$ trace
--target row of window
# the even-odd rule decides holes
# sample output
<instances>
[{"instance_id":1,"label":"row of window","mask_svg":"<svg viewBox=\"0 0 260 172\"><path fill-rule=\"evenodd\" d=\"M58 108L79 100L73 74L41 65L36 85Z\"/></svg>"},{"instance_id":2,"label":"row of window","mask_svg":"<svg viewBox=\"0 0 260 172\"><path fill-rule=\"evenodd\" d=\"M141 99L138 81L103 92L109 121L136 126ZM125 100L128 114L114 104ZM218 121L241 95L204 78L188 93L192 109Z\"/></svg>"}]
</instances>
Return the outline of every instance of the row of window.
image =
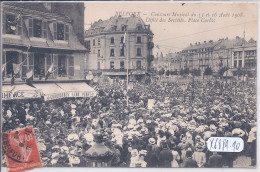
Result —
<instances>
[{"instance_id":1,"label":"row of window","mask_svg":"<svg viewBox=\"0 0 260 172\"><path fill-rule=\"evenodd\" d=\"M248 59L244 61L244 67L249 68L256 67L256 60L254 59ZM242 68L243 66L243 61L241 60L234 60L234 68Z\"/></svg>"},{"instance_id":2,"label":"row of window","mask_svg":"<svg viewBox=\"0 0 260 172\"><path fill-rule=\"evenodd\" d=\"M242 66L242 60L234 60L234 68L241 68Z\"/></svg>"},{"instance_id":3,"label":"row of window","mask_svg":"<svg viewBox=\"0 0 260 172\"><path fill-rule=\"evenodd\" d=\"M34 72L34 78L40 78L45 77L45 75L48 70L53 63L53 72L52 77L63 77L74 76L74 56L69 55L65 55L55 54L53 55L45 53L30 53L27 57L27 54L14 51L6 51L8 52L3 52L3 64L7 63L6 64L5 69L3 72L3 76L7 77L8 78L12 77L13 68L13 64L18 64L22 62L24 62L22 67L21 72L17 77L26 77L26 73L29 71L33 70Z\"/></svg>"},{"instance_id":4,"label":"row of window","mask_svg":"<svg viewBox=\"0 0 260 172\"><path fill-rule=\"evenodd\" d=\"M136 56L140 56L138 57L142 56L142 48L138 47L136 50ZM110 57L114 57L115 56L115 52L114 48L111 48L110 51ZM121 48L120 51L120 56L124 56L125 55L124 52L124 48ZM99 50L98 52L100 52Z\"/></svg>"},{"instance_id":5,"label":"row of window","mask_svg":"<svg viewBox=\"0 0 260 172\"><path fill-rule=\"evenodd\" d=\"M247 50L249 51L245 51L246 56L256 56L256 50Z\"/></svg>"},{"instance_id":6,"label":"row of window","mask_svg":"<svg viewBox=\"0 0 260 172\"><path fill-rule=\"evenodd\" d=\"M234 58L242 58L242 51L237 51L235 52L234 53Z\"/></svg>"},{"instance_id":7,"label":"row of window","mask_svg":"<svg viewBox=\"0 0 260 172\"><path fill-rule=\"evenodd\" d=\"M183 50L182 53L189 53L202 52L212 52L213 50L213 48L202 48L200 49L187 50Z\"/></svg>"},{"instance_id":8,"label":"row of window","mask_svg":"<svg viewBox=\"0 0 260 172\"><path fill-rule=\"evenodd\" d=\"M93 34L99 33L104 31L104 27L100 27L102 28L92 28L90 32L91 36ZM127 25L122 25L120 29L120 30L124 32L125 31L127 30ZM138 24L136 27L137 31L142 31L142 25ZM118 31L118 27L114 25L112 25L111 28L112 31Z\"/></svg>"},{"instance_id":9,"label":"row of window","mask_svg":"<svg viewBox=\"0 0 260 172\"><path fill-rule=\"evenodd\" d=\"M142 43L142 39L141 36L137 36L136 41L136 43ZM114 37L111 37L110 40L110 44L113 45L115 44L115 41ZM123 35L120 39L120 43L124 43L124 38ZM96 46L96 41L94 38L92 41L92 45L95 46ZM99 47L100 43L100 38L98 38L97 40L97 44Z\"/></svg>"},{"instance_id":10,"label":"row of window","mask_svg":"<svg viewBox=\"0 0 260 172\"><path fill-rule=\"evenodd\" d=\"M142 69L142 64L141 60L137 60L136 63L136 69ZM125 69L125 62L124 61L120 61L120 68L121 70ZM115 62L114 61L110 61L110 69L115 69ZM98 69L100 69L100 62L98 62Z\"/></svg>"},{"instance_id":11,"label":"row of window","mask_svg":"<svg viewBox=\"0 0 260 172\"><path fill-rule=\"evenodd\" d=\"M8 13L4 14L3 25L3 33L6 34L18 35L22 35L22 31L23 29L28 31L28 36L30 37L43 38L47 38L57 40L69 40L69 25L62 23L57 22L53 22L52 25L53 32L51 33L51 31L48 25L47 21L41 19L35 18L29 18L24 21L23 20L21 15L7 14ZM26 25L22 23L24 22L28 22L28 28L26 28ZM49 36L49 34L52 34L52 36Z\"/></svg>"}]
</instances>

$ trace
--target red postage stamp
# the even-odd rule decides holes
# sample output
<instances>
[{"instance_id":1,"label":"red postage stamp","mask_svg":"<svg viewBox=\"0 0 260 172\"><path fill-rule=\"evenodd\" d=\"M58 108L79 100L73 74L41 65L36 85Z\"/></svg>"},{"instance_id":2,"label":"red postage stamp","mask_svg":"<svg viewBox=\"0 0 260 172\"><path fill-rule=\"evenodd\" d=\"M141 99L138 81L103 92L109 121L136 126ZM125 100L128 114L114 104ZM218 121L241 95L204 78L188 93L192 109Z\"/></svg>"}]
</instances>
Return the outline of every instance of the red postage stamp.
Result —
<instances>
[{"instance_id":1,"label":"red postage stamp","mask_svg":"<svg viewBox=\"0 0 260 172\"><path fill-rule=\"evenodd\" d=\"M27 128L19 130L14 131L9 133L5 133L2 135L3 147L4 152L6 157L8 169L11 172L19 172L27 170L33 168L42 166L42 164L38 150L33 128L34 127L27 127Z\"/></svg>"}]
</instances>

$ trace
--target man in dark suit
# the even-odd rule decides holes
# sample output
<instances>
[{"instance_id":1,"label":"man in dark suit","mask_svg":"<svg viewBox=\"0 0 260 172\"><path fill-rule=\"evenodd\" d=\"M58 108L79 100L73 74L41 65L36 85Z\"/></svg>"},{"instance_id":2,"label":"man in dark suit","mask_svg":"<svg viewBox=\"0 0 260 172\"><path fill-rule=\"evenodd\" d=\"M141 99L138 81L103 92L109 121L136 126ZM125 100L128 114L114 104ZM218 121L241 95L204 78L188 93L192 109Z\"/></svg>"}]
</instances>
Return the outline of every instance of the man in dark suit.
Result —
<instances>
[{"instance_id":1,"label":"man in dark suit","mask_svg":"<svg viewBox=\"0 0 260 172\"><path fill-rule=\"evenodd\" d=\"M193 168L198 167L198 166L197 162L193 159L192 158L192 154L193 154L191 150L187 150L186 153L186 158L187 158L184 162L184 167L189 168Z\"/></svg>"},{"instance_id":2,"label":"man in dark suit","mask_svg":"<svg viewBox=\"0 0 260 172\"><path fill-rule=\"evenodd\" d=\"M166 142L164 141L161 142L162 150L159 155L159 167L165 167L163 168L170 167L171 167L171 161L173 160L173 156L171 151L170 151Z\"/></svg>"},{"instance_id":3,"label":"man in dark suit","mask_svg":"<svg viewBox=\"0 0 260 172\"><path fill-rule=\"evenodd\" d=\"M223 166L223 160L222 156L217 153L218 152L213 152L213 154L214 155L210 156L208 164L208 167L215 168L222 168Z\"/></svg>"},{"instance_id":4,"label":"man in dark suit","mask_svg":"<svg viewBox=\"0 0 260 172\"><path fill-rule=\"evenodd\" d=\"M149 144L147 147L147 153L144 159L146 161L147 165L146 167L157 167L158 163L158 160L156 155L152 150L152 145Z\"/></svg>"}]
</instances>

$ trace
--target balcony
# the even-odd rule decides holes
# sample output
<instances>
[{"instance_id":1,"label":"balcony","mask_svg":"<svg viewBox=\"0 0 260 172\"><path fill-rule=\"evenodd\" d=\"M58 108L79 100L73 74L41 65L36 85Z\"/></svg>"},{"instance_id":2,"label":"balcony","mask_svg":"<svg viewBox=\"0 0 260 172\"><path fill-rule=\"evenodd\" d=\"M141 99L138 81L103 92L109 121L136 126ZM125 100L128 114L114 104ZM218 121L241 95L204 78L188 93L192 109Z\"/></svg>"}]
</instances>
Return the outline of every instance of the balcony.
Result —
<instances>
[{"instance_id":1,"label":"balcony","mask_svg":"<svg viewBox=\"0 0 260 172\"><path fill-rule=\"evenodd\" d=\"M148 42L148 49L153 49L154 47L154 43L152 42Z\"/></svg>"}]
</instances>

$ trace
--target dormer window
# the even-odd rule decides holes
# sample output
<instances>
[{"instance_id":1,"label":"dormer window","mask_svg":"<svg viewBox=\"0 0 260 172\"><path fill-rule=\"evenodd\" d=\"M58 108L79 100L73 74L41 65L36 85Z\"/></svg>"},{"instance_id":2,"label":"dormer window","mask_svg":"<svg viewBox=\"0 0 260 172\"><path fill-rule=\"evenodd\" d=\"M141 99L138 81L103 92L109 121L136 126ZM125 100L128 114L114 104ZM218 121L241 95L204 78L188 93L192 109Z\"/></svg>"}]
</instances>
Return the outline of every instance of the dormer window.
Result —
<instances>
[{"instance_id":1,"label":"dormer window","mask_svg":"<svg viewBox=\"0 0 260 172\"><path fill-rule=\"evenodd\" d=\"M138 31L141 31L142 30L142 26L140 25L138 25L137 28Z\"/></svg>"},{"instance_id":2,"label":"dormer window","mask_svg":"<svg viewBox=\"0 0 260 172\"><path fill-rule=\"evenodd\" d=\"M125 26L122 26L121 29L121 31L125 31Z\"/></svg>"},{"instance_id":3,"label":"dormer window","mask_svg":"<svg viewBox=\"0 0 260 172\"><path fill-rule=\"evenodd\" d=\"M42 36L42 20L36 19L34 19L33 22L33 36L36 37L41 38Z\"/></svg>"},{"instance_id":4,"label":"dormer window","mask_svg":"<svg viewBox=\"0 0 260 172\"><path fill-rule=\"evenodd\" d=\"M58 23L57 26L57 40L64 40L65 38L65 33L64 24L62 24Z\"/></svg>"},{"instance_id":5,"label":"dormer window","mask_svg":"<svg viewBox=\"0 0 260 172\"><path fill-rule=\"evenodd\" d=\"M58 40L67 40L65 41L69 40L69 25L67 25L60 23L54 23L54 38Z\"/></svg>"},{"instance_id":6,"label":"dormer window","mask_svg":"<svg viewBox=\"0 0 260 172\"><path fill-rule=\"evenodd\" d=\"M40 19L37 19L29 18L28 25L29 23L28 32L29 37L43 38L47 38L48 33L47 26L47 22Z\"/></svg>"},{"instance_id":7,"label":"dormer window","mask_svg":"<svg viewBox=\"0 0 260 172\"><path fill-rule=\"evenodd\" d=\"M4 14L5 18L3 20L3 33L16 35L20 35L22 34L21 17L20 15L17 16L13 14Z\"/></svg>"}]
</instances>

